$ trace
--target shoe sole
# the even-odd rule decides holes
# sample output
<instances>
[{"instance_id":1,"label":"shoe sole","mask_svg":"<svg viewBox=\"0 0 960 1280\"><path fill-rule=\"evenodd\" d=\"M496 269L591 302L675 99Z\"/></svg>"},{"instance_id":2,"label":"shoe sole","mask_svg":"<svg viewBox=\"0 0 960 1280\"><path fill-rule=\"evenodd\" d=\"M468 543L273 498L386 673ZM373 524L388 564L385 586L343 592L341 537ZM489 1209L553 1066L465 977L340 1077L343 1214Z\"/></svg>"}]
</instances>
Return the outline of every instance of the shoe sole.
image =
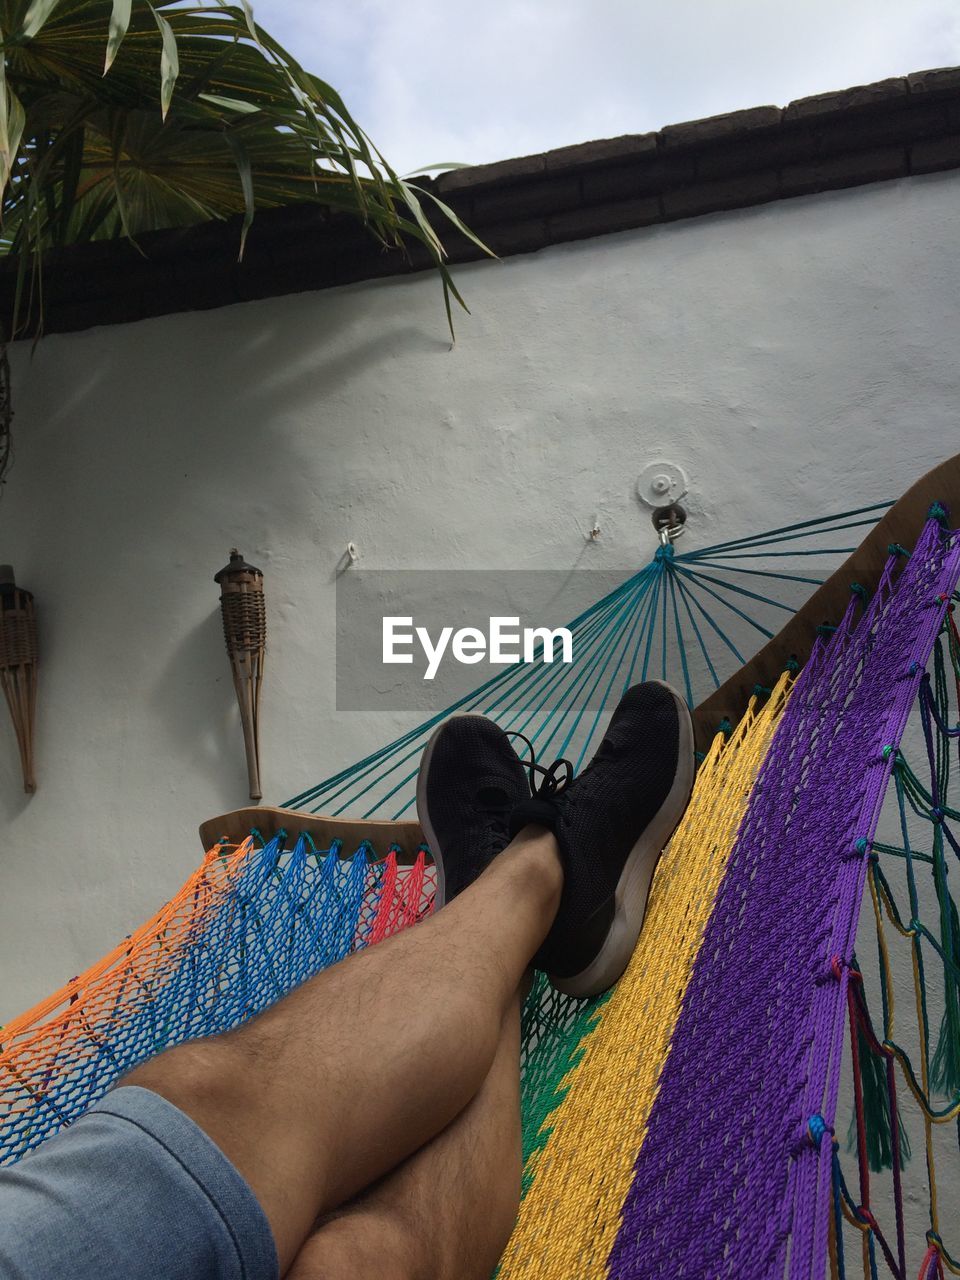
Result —
<instances>
[{"instance_id":1,"label":"shoe sole","mask_svg":"<svg viewBox=\"0 0 960 1280\"><path fill-rule=\"evenodd\" d=\"M581 998L599 994L610 988L623 974L633 954L644 921L651 883L661 855L687 808L695 776L694 735L692 717L686 703L674 689L663 681L650 681L668 689L676 702L679 718L678 761L674 782L664 802L629 853L615 891L615 916L601 949L591 963L578 974L564 978L548 975L553 986L562 993Z\"/></svg>"},{"instance_id":2,"label":"shoe sole","mask_svg":"<svg viewBox=\"0 0 960 1280\"><path fill-rule=\"evenodd\" d=\"M435 866L437 884L433 909L438 911L445 903L445 876L442 852L429 816L426 797L426 787L434 748L439 736L451 719L460 716L472 714L467 712L458 712L443 721L432 733L424 750L418 773L416 792L416 807L419 820Z\"/></svg>"}]
</instances>

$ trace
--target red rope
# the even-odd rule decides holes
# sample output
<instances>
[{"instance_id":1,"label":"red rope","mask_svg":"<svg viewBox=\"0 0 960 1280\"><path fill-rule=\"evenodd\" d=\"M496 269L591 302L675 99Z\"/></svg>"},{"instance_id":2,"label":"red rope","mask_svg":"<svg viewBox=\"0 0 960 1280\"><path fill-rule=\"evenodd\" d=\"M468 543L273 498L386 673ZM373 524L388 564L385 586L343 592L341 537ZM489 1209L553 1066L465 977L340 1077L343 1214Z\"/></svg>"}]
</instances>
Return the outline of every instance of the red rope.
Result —
<instances>
[{"instance_id":1,"label":"red rope","mask_svg":"<svg viewBox=\"0 0 960 1280\"><path fill-rule=\"evenodd\" d=\"M858 1036L858 1021L856 1003L854 995L853 970L851 970L847 990L848 1015L851 1035L851 1051L855 1107L858 1164L859 1168L860 1210L865 1215L869 1215L869 1173L866 1142L865 1122Z\"/></svg>"},{"instance_id":2,"label":"red rope","mask_svg":"<svg viewBox=\"0 0 960 1280\"><path fill-rule=\"evenodd\" d=\"M895 1058L893 1051L878 1040L871 1022L863 993L862 973L850 966L847 996L856 1113L857 1147L860 1181L861 1205L857 1212L871 1229L879 1242L891 1271L901 1277L906 1277L905 1237L900 1156L900 1136L896 1089ZM866 1132L860 1064L858 1031L862 1033L870 1051L885 1060L887 1089L891 1120L891 1142L898 1257L896 1261L869 1207L869 1167L866 1149Z\"/></svg>"},{"instance_id":3,"label":"red rope","mask_svg":"<svg viewBox=\"0 0 960 1280\"><path fill-rule=\"evenodd\" d=\"M943 1275L939 1252L935 1245L930 1245L923 1258L917 1280L934 1280L936 1276L941 1280Z\"/></svg>"},{"instance_id":4,"label":"red rope","mask_svg":"<svg viewBox=\"0 0 960 1280\"><path fill-rule=\"evenodd\" d=\"M886 1065L887 1086L891 1120L892 1165L899 1267L902 1275L906 1276L905 1236L902 1182L899 1116L896 1089L895 1063L892 1051L887 1058Z\"/></svg>"}]
</instances>

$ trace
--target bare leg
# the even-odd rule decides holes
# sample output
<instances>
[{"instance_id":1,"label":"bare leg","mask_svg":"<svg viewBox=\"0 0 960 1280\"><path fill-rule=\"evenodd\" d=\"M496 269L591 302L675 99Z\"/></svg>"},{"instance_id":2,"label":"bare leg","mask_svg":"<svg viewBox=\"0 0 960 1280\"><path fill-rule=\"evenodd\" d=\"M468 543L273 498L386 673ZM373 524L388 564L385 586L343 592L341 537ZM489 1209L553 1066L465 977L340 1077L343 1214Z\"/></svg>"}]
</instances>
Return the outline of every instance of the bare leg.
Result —
<instances>
[{"instance_id":1,"label":"bare leg","mask_svg":"<svg viewBox=\"0 0 960 1280\"><path fill-rule=\"evenodd\" d=\"M505 1016L495 1060L478 1094L446 1129L357 1199L322 1220L297 1257L287 1280L489 1280L513 1229L519 1204L521 1165L519 1091L520 993Z\"/></svg>"},{"instance_id":2,"label":"bare leg","mask_svg":"<svg viewBox=\"0 0 960 1280\"><path fill-rule=\"evenodd\" d=\"M553 835L533 828L524 830L475 883L430 920L328 969L234 1033L180 1046L135 1069L124 1082L152 1089L182 1109L216 1142L252 1187L271 1224L283 1275L319 1218L375 1182L444 1129L478 1093L495 1059L504 1018L530 960L554 920L562 885L562 869Z\"/></svg>"}]
</instances>

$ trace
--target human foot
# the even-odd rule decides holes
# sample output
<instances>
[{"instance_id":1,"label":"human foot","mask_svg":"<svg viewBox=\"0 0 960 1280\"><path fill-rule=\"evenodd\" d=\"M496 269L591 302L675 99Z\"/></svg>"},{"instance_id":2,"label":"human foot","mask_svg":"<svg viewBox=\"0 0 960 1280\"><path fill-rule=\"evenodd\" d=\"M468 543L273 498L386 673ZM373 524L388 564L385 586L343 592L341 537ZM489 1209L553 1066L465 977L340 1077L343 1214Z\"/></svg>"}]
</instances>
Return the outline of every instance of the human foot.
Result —
<instances>
[{"instance_id":1,"label":"human foot","mask_svg":"<svg viewBox=\"0 0 960 1280\"><path fill-rule=\"evenodd\" d=\"M469 886L510 841L509 818L512 811L531 795L526 773L507 736L493 721L479 715L454 715L432 734L423 754L417 782L417 812L436 866L437 886L435 906L439 908Z\"/></svg>"},{"instance_id":2,"label":"human foot","mask_svg":"<svg viewBox=\"0 0 960 1280\"><path fill-rule=\"evenodd\" d=\"M633 952L643 922L649 890L657 860L686 808L694 779L693 728L688 707L668 685L655 681L633 686L621 700L592 762L573 781L554 790L555 783L518 804L509 818L512 834L529 824L539 824L555 832L564 870L564 887L556 920L533 963L548 973L555 988L580 998L605 991L621 976Z\"/></svg>"}]
</instances>

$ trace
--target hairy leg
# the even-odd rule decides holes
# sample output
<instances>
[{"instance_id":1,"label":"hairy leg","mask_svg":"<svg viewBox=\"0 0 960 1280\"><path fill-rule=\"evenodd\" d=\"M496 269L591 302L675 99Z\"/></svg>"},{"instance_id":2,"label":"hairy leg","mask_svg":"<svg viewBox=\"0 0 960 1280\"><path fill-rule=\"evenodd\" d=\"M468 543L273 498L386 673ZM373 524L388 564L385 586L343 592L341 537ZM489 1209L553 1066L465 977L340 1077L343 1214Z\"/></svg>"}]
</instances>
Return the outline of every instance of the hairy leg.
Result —
<instances>
[{"instance_id":1,"label":"hairy leg","mask_svg":"<svg viewBox=\"0 0 960 1280\"><path fill-rule=\"evenodd\" d=\"M320 1221L288 1272L288 1280L489 1280L513 1229L519 1203L521 1168L521 1141L519 1099L520 993L504 1016L496 1057L480 1090L458 1117L445 1129L367 1192Z\"/></svg>"},{"instance_id":2,"label":"hairy leg","mask_svg":"<svg viewBox=\"0 0 960 1280\"><path fill-rule=\"evenodd\" d=\"M271 1224L283 1275L319 1218L375 1182L444 1129L480 1090L497 1053L503 1020L531 958L544 939L557 911L563 876L554 836L541 829L527 828L476 881L433 918L321 973L235 1032L173 1048L131 1072L123 1082L153 1090L183 1110L215 1141L251 1186Z\"/></svg>"}]
</instances>

